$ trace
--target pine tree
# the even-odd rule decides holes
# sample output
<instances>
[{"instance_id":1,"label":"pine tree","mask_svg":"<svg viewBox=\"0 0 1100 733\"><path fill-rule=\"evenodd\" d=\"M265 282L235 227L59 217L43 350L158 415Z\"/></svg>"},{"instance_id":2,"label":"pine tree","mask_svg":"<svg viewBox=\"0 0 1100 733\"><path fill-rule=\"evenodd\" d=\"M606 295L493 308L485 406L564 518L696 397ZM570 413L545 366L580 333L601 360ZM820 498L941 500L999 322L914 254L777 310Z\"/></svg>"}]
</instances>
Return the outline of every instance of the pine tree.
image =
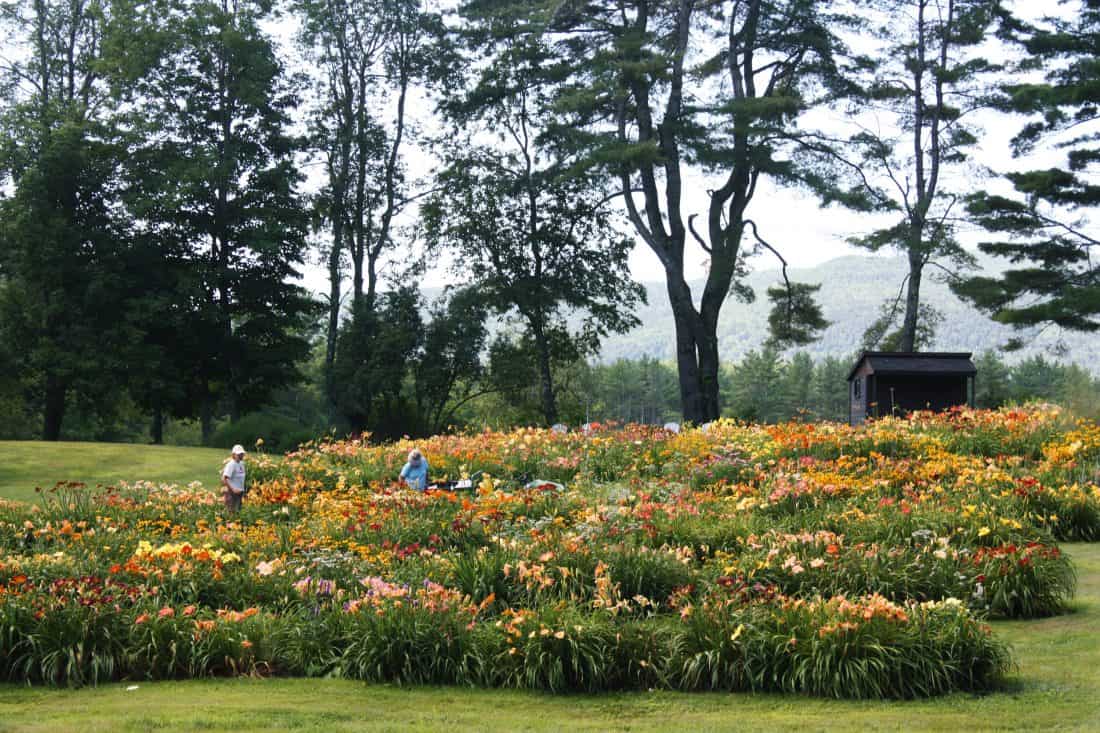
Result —
<instances>
[{"instance_id":1,"label":"pine tree","mask_svg":"<svg viewBox=\"0 0 1100 733\"><path fill-rule=\"evenodd\" d=\"M1050 402L1057 401L1060 386L1061 374L1060 364L1049 361L1040 355L1023 360L1011 369L1011 395L1013 400L1021 403L1030 400L1038 400Z\"/></svg>"},{"instance_id":2,"label":"pine tree","mask_svg":"<svg viewBox=\"0 0 1100 733\"><path fill-rule=\"evenodd\" d=\"M844 360L829 355L816 365L813 384L814 403L816 414L822 419L827 420L847 422L849 418L848 389L847 374L852 359Z\"/></svg>"},{"instance_id":3,"label":"pine tree","mask_svg":"<svg viewBox=\"0 0 1100 733\"><path fill-rule=\"evenodd\" d=\"M780 252L767 238L766 223L753 220L751 202L764 182L805 186L822 194L826 202L843 198L854 203L861 193L839 190L813 161L828 154L826 141L799 128L801 113L844 91L842 48L836 33L853 19L816 0L797 0L700 3L690 0L662 3L643 0L583 2L474 0L463 5L466 18L491 34L497 18L516 18L515 26L547 40L553 53L546 66L554 75L553 104L563 152L578 156L578 171L596 171L612 182L638 237L655 253L663 267L674 318L681 407L685 419L702 424L720 414L720 358L717 335L718 318L731 293L748 300L754 296L742 281L746 257L754 251ZM785 282L777 308L784 314L778 336L799 338L813 333L820 323L791 324L790 319L821 314L806 304L812 291ZM701 295L688 285L688 251L698 245L709 263ZM696 169L708 180L700 225L695 225L698 212L685 211Z\"/></svg>"},{"instance_id":4,"label":"pine tree","mask_svg":"<svg viewBox=\"0 0 1100 733\"><path fill-rule=\"evenodd\" d=\"M991 38L993 30L1012 21L999 0L866 0L871 24L881 24L873 69L861 93L853 95L852 115L861 129L851 140L861 158L852 166L878 208L897 216L891 225L851 241L874 252L892 247L907 259L908 271L897 297L885 305L882 313L864 337L869 347L913 352L930 340L940 314L921 298L925 268L936 265L950 270L973 265L973 259L955 238L959 192L950 190L950 169L961 170L978 142L978 131L969 121L974 111L990 106L991 75L999 67L978 54L982 44Z\"/></svg>"},{"instance_id":5,"label":"pine tree","mask_svg":"<svg viewBox=\"0 0 1100 733\"><path fill-rule=\"evenodd\" d=\"M1090 233L1089 215L1100 202L1100 186L1095 181L1100 169L1100 138L1088 128L1100 119L1100 2L1085 0L1071 20L1051 20L1048 28L1031 29L1022 42L1033 64L1050 68L1045 83L1008 86L1002 103L1006 109L1033 117L1013 141L1016 154L1027 153L1044 141L1067 151L1065 165L1048 169L1012 172L1005 176L1016 188L1013 197L980 192L968 198L968 212L978 224L1005 239L980 244L982 251L1008 259L1012 266L998 277L974 277L953 285L956 292L991 314L994 319L1022 330L1053 325L1070 330L1093 332L1100 329L1100 239ZM1023 346L1017 338L1008 347Z\"/></svg>"},{"instance_id":6,"label":"pine tree","mask_svg":"<svg viewBox=\"0 0 1100 733\"><path fill-rule=\"evenodd\" d=\"M610 332L624 332L639 322L632 310L644 300L644 290L630 279L628 261L631 242L619 234L600 179L570 171L571 159L554 155L554 134L546 125L551 101L547 94L550 82L548 49L537 39L506 35L492 61L465 93L443 106L459 143L446 154L446 168L438 175L437 188L424 207L424 219L430 240L455 252L459 264L492 309L500 315L513 314L521 329L521 342L532 347L545 425L558 423L558 386L555 381L554 363L571 364L596 352L601 339ZM478 122L489 123L498 135L492 144L478 142L467 130ZM569 323L571 314L580 318L579 328Z\"/></svg>"},{"instance_id":7,"label":"pine tree","mask_svg":"<svg viewBox=\"0 0 1100 733\"><path fill-rule=\"evenodd\" d=\"M975 403L977 407L990 409L999 407L1005 404L1011 397L1011 374L1009 368L995 351L987 351L980 355L975 362L977 373L975 380Z\"/></svg>"},{"instance_id":8,"label":"pine tree","mask_svg":"<svg viewBox=\"0 0 1100 733\"><path fill-rule=\"evenodd\" d=\"M352 316L342 325L334 368L337 401L346 424L355 432L369 431L381 438L395 439L408 432L411 411L405 387L406 380L423 343L424 325L420 311L421 301L419 290L407 287L380 293L375 307L368 307L365 298L352 306Z\"/></svg>"},{"instance_id":9,"label":"pine tree","mask_svg":"<svg viewBox=\"0 0 1100 733\"><path fill-rule=\"evenodd\" d=\"M747 353L735 369L733 413L737 418L764 423L776 423L789 417L791 398L789 392L790 383L785 378L787 366L782 360L779 352L773 346L767 345L759 351L754 350Z\"/></svg>"},{"instance_id":10,"label":"pine tree","mask_svg":"<svg viewBox=\"0 0 1100 733\"><path fill-rule=\"evenodd\" d=\"M789 401L783 412L785 418L792 418L799 417L807 419L814 417L812 401L813 379L815 371L815 366L812 357L804 351L798 351L791 357L784 372L785 387L784 392Z\"/></svg>"}]
</instances>

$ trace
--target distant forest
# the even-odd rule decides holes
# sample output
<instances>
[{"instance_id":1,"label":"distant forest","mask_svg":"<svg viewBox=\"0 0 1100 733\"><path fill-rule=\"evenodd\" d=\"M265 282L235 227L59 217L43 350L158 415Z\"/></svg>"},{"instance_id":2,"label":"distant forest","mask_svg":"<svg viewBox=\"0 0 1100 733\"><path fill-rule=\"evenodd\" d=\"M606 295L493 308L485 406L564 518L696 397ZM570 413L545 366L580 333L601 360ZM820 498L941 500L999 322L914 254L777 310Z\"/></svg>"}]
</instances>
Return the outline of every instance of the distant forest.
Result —
<instances>
[{"instance_id":1,"label":"distant forest","mask_svg":"<svg viewBox=\"0 0 1100 733\"><path fill-rule=\"evenodd\" d=\"M723 366L723 383L732 386L723 394L724 416L742 420L772 423L790 420L815 421L847 421L849 411L847 373L857 358L828 357L815 361L806 350L784 355L772 348L750 350L740 361ZM573 426L589 421L639 422L657 424L680 421L675 369L667 362L644 358L635 360L623 359L596 365L578 365L571 374L563 407ZM992 350L976 357L975 402L977 407L992 408L1035 401L1056 403L1083 417L1100 418L1100 381L1079 365L1051 360L1038 354L1010 364ZM466 415L472 423L502 426L538 422L537 402L529 392L525 401L522 394L488 400Z\"/></svg>"},{"instance_id":2,"label":"distant forest","mask_svg":"<svg viewBox=\"0 0 1100 733\"><path fill-rule=\"evenodd\" d=\"M847 373L856 358L829 357L816 361L805 350L786 356L771 348L750 351L739 362L723 365L723 383L732 387L723 393L723 416L742 420L771 423L785 421L846 421L848 413ZM645 357L602 363L578 362L560 371L562 420L574 429L586 422L644 423L661 425L681 421L676 370L671 363ZM1035 401L1054 402L1082 417L1100 418L1100 382L1081 366L1035 355L1008 365L995 351L974 358L979 372L975 382L976 406L990 408ZM213 438L214 445L242 442L251 446L262 438L264 450L285 451L331 432L325 422L324 403L318 385L308 383L282 391L270 405L237 421L221 420ZM505 392L492 392L468 403L446 428L455 429L539 424L542 409L537 385ZM150 439L147 420L136 404L121 405L116 419L106 424L77 413L71 428L70 439L146 442ZM165 443L197 446L203 441L198 424L193 421L172 421L165 427ZM34 424L0 423L2 439L33 438Z\"/></svg>"},{"instance_id":3,"label":"distant forest","mask_svg":"<svg viewBox=\"0 0 1100 733\"><path fill-rule=\"evenodd\" d=\"M822 285L817 297L828 325L817 340L799 348L818 360L831 356L847 358L860 348L867 328L877 317L879 305L897 293L897 285L904 277L905 264L894 258L852 255L832 259L815 267L791 269L791 274L798 280ZM925 297L943 316L925 350L944 351L967 351L976 355L998 350L1019 334L1010 325L994 322L970 303L954 294L941 276L925 281ZM641 324L625 333L609 335L604 341L598 359L603 362L651 356L661 360L672 360L674 345L672 315L663 284L651 283L647 284L648 304L636 310ZM1079 365L1100 375L1100 341L1094 334L1050 328L1028 332L1020 348L1004 355L1012 364L1030 356L1041 356ZM717 331L723 363L735 363L767 340L768 303L760 301L724 311ZM758 293L775 284L780 273L764 269L750 274L745 281ZM984 272L996 272L1005 265L992 257L979 257L978 266Z\"/></svg>"}]
</instances>

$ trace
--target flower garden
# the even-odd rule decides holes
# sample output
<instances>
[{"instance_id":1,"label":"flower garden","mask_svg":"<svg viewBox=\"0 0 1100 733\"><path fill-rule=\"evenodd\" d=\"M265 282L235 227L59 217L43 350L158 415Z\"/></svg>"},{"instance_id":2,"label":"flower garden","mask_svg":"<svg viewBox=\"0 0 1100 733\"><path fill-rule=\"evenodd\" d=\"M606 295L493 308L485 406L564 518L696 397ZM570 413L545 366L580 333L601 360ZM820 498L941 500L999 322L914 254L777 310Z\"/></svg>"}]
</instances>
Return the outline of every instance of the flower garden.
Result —
<instances>
[{"instance_id":1,"label":"flower garden","mask_svg":"<svg viewBox=\"0 0 1100 733\"><path fill-rule=\"evenodd\" d=\"M760 426L721 422L677 433L641 426L599 426L569 434L535 429L438 437L418 442L433 465L433 478L473 478L472 490L410 492L394 481L411 443L378 446L364 440L319 442L281 458L253 456L249 466L252 489L239 516L226 516L216 495L200 486L55 486L35 505L0 501L0 679L57 685L226 675L339 676L361 680L573 691L648 689L781 691L828 697L905 698L994 689L1013 664L1011 652L985 622L991 618L1031 618L1062 613L1075 590L1075 571L1056 543L1100 540L1100 425L1072 421L1052 406L991 412L967 410L880 420L865 427L799 424Z\"/></svg>"}]
</instances>

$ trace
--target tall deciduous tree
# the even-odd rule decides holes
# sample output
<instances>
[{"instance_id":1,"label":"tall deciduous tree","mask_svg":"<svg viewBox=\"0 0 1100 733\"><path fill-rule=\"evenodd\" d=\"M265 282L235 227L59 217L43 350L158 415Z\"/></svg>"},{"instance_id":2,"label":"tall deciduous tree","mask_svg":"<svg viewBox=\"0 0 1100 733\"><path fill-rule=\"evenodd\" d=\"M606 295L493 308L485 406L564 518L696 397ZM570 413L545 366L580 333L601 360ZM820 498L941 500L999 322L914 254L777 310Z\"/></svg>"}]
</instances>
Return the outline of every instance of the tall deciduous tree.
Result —
<instances>
[{"instance_id":1,"label":"tall deciduous tree","mask_svg":"<svg viewBox=\"0 0 1100 733\"><path fill-rule=\"evenodd\" d=\"M381 292L375 308L368 308L364 300L352 305L352 316L342 325L335 366L338 403L343 417L352 429L358 431L370 430L379 437L395 438L407 433L410 411L404 387L411 366L415 361L422 344L423 322L420 312L421 299L418 289L407 287Z\"/></svg>"},{"instance_id":2,"label":"tall deciduous tree","mask_svg":"<svg viewBox=\"0 0 1100 733\"><path fill-rule=\"evenodd\" d=\"M119 184L116 168L121 155L113 125L112 111L101 75L103 35L110 18L104 6L95 0L41 1L0 5L0 21L13 59L0 69L5 106L0 124L0 190L9 189L13 195L0 203L0 279L0 338L19 347L8 354L42 419L42 438L59 440L66 411L73 398L109 410L135 336L122 317L141 281L133 279L131 241L116 206Z\"/></svg>"},{"instance_id":3,"label":"tall deciduous tree","mask_svg":"<svg viewBox=\"0 0 1100 733\"><path fill-rule=\"evenodd\" d=\"M128 10L131 26L121 27L113 39L119 86L132 110L131 124L139 139L130 159L128 201L141 215L142 235L158 241L168 261L176 258L187 276L181 279L189 337L180 341L181 349L172 352L191 401L202 420L204 438L210 438L213 418L223 405L233 417L262 403L273 391L297 377L297 364L309 354L307 327L316 310L304 290L293 282L303 258L307 218L297 186L301 176L295 165L296 141L288 134L289 112L296 102L270 38L260 28L271 7L251 0L173 0L134 4Z\"/></svg>"},{"instance_id":4,"label":"tall deciduous tree","mask_svg":"<svg viewBox=\"0 0 1100 733\"><path fill-rule=\"evenodd\" d=\"M486 382L482 356L488 337L486 322L488 308L483 297L475 288L461 288L447 294L445 298L433 305L430 320L425 324L421 353L413 368L416 406L422 432L428 435L437 434L450 427L457 413L463 406L492 389Z\"/></svg>"},{"instance_id":5,"label":"tall deciduous tree","mask_svg":"<svg viewBox=\"0 0 1100 733\"><path fill-rule=\"evenodd\" d=\"M533 348L541 394L543 418L548 425L558 421L558 395L553 366L555 362L571 362L595 351L601 338L610 332L623 332L638 322L631 311L644 298L644 290L630 280L628 259L631 243L616 232L605 189L595 177L568 171L571 160L550 155L545 126L550 100L546 95L547 65L553 63L539 38L511 37L465 99L446 108L457 131L480 120L498 132L495 143L482 143L471 137L446 156L447 166L438 179L438 190L424 207L429 236L456 253L459 272L469 273L477 289L498 314L517 313L524 339ZM568 322L572 314L582 319L578 330Z\"/></svg>"},{"instance_id":6,"label":"tall deciduous tree","mask_svg":"<svg viewBox=\"0 0 1100 733\"><path fill-rule=\"evenodd\" d=\"M387 256L397 248L394 232L396 218L415 196L409 190L405 162L414 115L410 115L409 100L417 85L432 81L451 58L442 37L440 17L423 9L420 0L302 0L298 5L303 21L299 44L317 69L315 84L319 102L313 118L312 141L324 157L327 182L317 201L332 235L326 251L329 279L326 366L329 398L336 393L332 381L346 262L351 262L351 301L373 307L383 274L381 269Z\"/></svg>"},{"instance_id":7,"label":"tall deciduous tree","mask_svg":"<svg viewBox=\"0 0 1100 733\"><path fill-rule=\"evenodd\" d=\"M1100 238L1092 231L1089 217L1100 203L1100 141L1100 1L1076 2L1078 13L1071 19L1053 19L1044 27L1027 31L1023 44L1033 61L1051 69L1044 83L1009 86L1003 103L1006 108L1033 117L1013 141L1016 154L1031 152L1038 143L1048 142L1068 151L1063 166L1006 174L1016 193L1007 196L983 192L968 198L968 212L984 229L1005 239L979 245L984 252L1009 259L1012 266L998 277L976 277L954 284L956 292L992 314L995 320L1023 329L1052 325L1071 330L1093 332L1100 330ZM1018 339L1009 345L1022 345Z\"/></svg>"},{"instance_id":8,"label":"tall deciduous tree","mask_svg":"<svg viewBox=\"0 0 1100 733\"><path fill-rule=\"evenodd\" d=\"M955 238L955 223L962 214L958 179L950 179L950 168L959 171L978 141L976 128L969 123L971 112L990 105L993 86L989 75L999 67L978 55L977 48L991 38L993 29L1011 20L1000 0L866 0L871 24L879 26L876 60L862 94L855 95L854 119L862 128L852 141L860 152L860 179L880 208L899 215L891 225L851 241L873 251L892 247L907 257L908 271L898 297L885 305L881 317L869 328L867 340L875 347L914 352L934 326L937 314L920 296L926 267L945 263L949 270L972 264L972 259Z\"/></svg>"},{"instance_id":9,"label":"tall deciduous tree","mask_svg":"<svg viewBox=\"0 0 1100 733\"><path fill-rule=\"evenodd\" d=\"M330 402L330 413L335 413L333 373L343 292L345 262L350 249L355 204L366 196L355 184L368 179L367 170L353 170L354 162L360 159L373 160L377 157L373 149L359 149L375 141L367 94L374 90L373 74L383 43L382 28L372 3L340 0L305 0L299 5L303 20L299 41L305 57L315 63L318 104L311 123L313 142L323 156L327 181L318 198L318 207L332 235L327 247L328 292L325 362L325 390Z\"/></svg>"},{"instance_id":10,"label":"tall deciduous tree","mask_svg":"<svg viewBox=\"0 0 1100 733\"><path fill-rule=\"evenodd\" d=\"M756 249L775 250L749 209L762 181L809 186L831 197L842 196L816 166L795 164L795 155L816 153L797 125L801 113L840 88L837 29L848 21L814 0L739 0L732 2L626 0L579 2L512 2L508 9L522 18L521 30L544 37L558 60L554 105L562 131L575 130L566 143L588 165L613 181L635 231L662 263L675 323L680 394L684 418L698 423L714 419L720 414L717 320L731 293L751 298L751 291L741 282L747 254ZM705 283L698 297L689 285L688 250L697 245L707 259ZM469 17L500 17L501 2L467 2ZM702 211L702 225L694 227L695 207ZM693 186L696 171L709 181ZM802 307L785 311L793 317L808 310Z\"/></svg>"}]
</instances>

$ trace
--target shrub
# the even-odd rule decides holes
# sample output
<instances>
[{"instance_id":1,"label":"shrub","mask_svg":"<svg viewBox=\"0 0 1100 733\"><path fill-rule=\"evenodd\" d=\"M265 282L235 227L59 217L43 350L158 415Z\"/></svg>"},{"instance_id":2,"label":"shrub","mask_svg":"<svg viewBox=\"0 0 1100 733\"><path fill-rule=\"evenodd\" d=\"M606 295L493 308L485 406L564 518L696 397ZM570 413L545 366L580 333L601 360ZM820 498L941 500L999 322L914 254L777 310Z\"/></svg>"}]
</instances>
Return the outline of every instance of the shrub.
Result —
<instances>
[{"instance_id":1,"label":"shrub","mask_svg":"<svg viewBox=\"0 0 1100 733\"><path fill-rule=\"evenodd\" d=\"M295 450L300 444L308 442L316 437L316 431L309 428L288 418L260 413L253 413L219 427L211 438L211 445L228 449L235 444L240 444L250 449L262 438L264 451L278 453Z\"/></svg>"},{"instance_id":2,"label":"shrub","mask_svg":"<svg viewBox=\"0 0 1100 733\"><path fill-rule=\"evenodd\" d=\"M475 656L482 661L476 666L480 673L475 681L493 686L561 692L574 691L593 692L608 689L611 678L629 679L629 675L616 674L612 666L615 662L616 629L606 617L580 614L571 609L565 610L549 607L534 611L506 612L501 627L478 635L478 647Z\"/></svg>"},{"instance_id":3,"label":"shrub","mask_svg":"<svg viewBox=\"0 0 1100 733\"><path fill-rule=\"evenodd\" d=\"M746 606L712 602L690 615L675 644L676 654L670 663L669 674L683 690L739 690L799 692L828 697L875 699L925 697L957 690L986 690L996 685L1011 665L1007 649L957 601L898 606L876 595L851 601L842 597Z\"/></svg>"},{"instance_id":4,"label":"shrub","mask_svg":"<svg viewBox=\"0 0 1100 733\"><path fill-rule=\"evenodd\" d=\"M479 603L492 595L503 608L520 601L522 593L505 574L505 567L517 565L519 559L516 553L487 548L482 548L477 551L460 555L452 562L445 582Z\"/></svg>"},{"instance_id":5,"label":"shrub","mask_svg":"<svg viewBox=\"0 0 1100 733\"><path fill-rule=\"evenodd\" d=\"M408 605L403 605L378 614L367 612L354 615L344 629L343 649L336 663L337 670L345 677L373 682L393 682L399 684L453 684L465 678L466 651L469 647L469 620L453 612L440 613Z\"/></svg>"},{"instance_id":6,"label":"shrub","mask_svg":"<svg viewBox=\"0 0 1100 733\"><path fill-rule=\"evenodd\" d=\"M0 657L4 678L13 681L73 686L93 685L115 679L120 675L126 647L125 621L120 615L92 610L80 605L64 605L38 612L20 604L9 603L0 605Z\"/></svg>"},{"instance_id":7,"label":"shrub","mask_svg":"<svg viewBox=\"0 0 1100 733\"><path fill-rule=\"evenodd\" d=\"M623 547L603 555L611 580L619 586L619 591L624 598L642 596L656 603L663 603L679 588L690 584L696 578L690 568L670 551L655 550L643 546L634 548Z\"/></svg>"},{"instance_id":8,"label":"shrub","mask_svg":"<svg viewBox=\"0 0 1100 733\"><path fill-rule=\"evenodd\" d=\"M992 548L980 548L971 561L978 574L974 579L976 591L987 604L991 613L1008 617L1032 618L1058 614L1064 612L1067 602L1073 597L1076 584L1076 574L1071 562L1058 548L1035 543L1028 543L1024 546L1004 545Z\"/></svg>"}]
</instances>

